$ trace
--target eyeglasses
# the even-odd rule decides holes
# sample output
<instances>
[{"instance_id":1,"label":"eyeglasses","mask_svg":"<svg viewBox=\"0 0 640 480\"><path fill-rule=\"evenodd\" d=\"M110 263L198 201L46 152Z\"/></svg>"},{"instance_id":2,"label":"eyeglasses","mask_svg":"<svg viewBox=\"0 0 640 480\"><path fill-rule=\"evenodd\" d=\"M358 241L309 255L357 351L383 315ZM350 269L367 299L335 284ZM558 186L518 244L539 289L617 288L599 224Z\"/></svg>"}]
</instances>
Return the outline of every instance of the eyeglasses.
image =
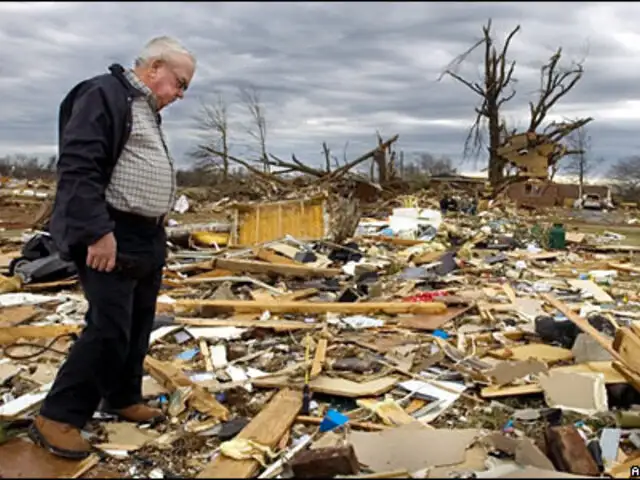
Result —
<instances>
[{"instance_id":1,"label":"eyeglasses","mask_svg":"<svg viewBox=\"0 0 640 480\"><path fill-rule=\"evenodd\" d=\"M184 79L179 77L179 76L175 71L174 66L169 63L169 62L165 60L160 60L172 74L174 76L177 88L183 92L186 92L189 86L188 82Z\"/></svg>"},{"instance_id":2,"label":"eyeglasses","mask_svg":"<svg viewBox=\"0 0 640 480\"><path fill-rule=\"evenodd\" d=\"M189 86L188 82L185 80L180 78L172 68L171 71L174 76L176 80L176 84L177 88L181 90L182 92L186 92Z\"/></svg>"}]
</instances>

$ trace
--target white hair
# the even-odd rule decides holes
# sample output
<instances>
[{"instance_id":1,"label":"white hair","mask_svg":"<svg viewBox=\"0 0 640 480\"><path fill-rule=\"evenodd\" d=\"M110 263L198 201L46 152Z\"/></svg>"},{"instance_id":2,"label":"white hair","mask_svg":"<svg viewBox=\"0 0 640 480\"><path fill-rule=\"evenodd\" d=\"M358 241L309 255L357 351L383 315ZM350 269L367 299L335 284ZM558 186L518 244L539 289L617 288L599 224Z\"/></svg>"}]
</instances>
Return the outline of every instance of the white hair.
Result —
<instances>
[{"instance_id":1,"label":"white hair","mask_svg":"<svg viewBox=\"0 0 640 480\"><path fill-rule=\"evenodd\" d=\"M135 66L137 67L145 65L152 61L157 59L166 60L177 55L184 55L189 56L195 67L196 61L195 56L180 43L176 40L167 36L155 37L147 43L135 61Z\"/></svg>"}]
</instances>

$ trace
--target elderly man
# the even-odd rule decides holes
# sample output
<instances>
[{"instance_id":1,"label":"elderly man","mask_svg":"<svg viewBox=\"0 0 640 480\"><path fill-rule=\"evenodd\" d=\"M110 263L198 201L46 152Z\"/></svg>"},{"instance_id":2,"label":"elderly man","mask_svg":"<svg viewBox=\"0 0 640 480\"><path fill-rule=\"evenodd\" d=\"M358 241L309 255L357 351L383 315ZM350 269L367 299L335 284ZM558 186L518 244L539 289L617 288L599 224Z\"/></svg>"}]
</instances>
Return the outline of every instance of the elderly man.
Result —
<instances>
[{"instance_id":1,"label":"elderly man","mask_svg":"<svg viewBox=\"0 0 640 480\"><path fill-rule=\"evenodd\" d=\"M86 326L70 350L29 432L34 441L56 455L77 459L86 457L92 448L80 432L102 401L105 409L126 421L142 423L162 418L162 412L142 404L141 386L144 358L147 351L165 259L164 220L174 201L176 187L174 167L162 129L159 111L184 95L194 74L196 61L193 55L172 38L160 37L149 42L138 57L132 71L114 63L108 73L85 80L73 88L61 104L59 118L59 154L57 191L49 230L62 255L75 262L89 307L86 316Z\"/></svg>"}]
</instances>

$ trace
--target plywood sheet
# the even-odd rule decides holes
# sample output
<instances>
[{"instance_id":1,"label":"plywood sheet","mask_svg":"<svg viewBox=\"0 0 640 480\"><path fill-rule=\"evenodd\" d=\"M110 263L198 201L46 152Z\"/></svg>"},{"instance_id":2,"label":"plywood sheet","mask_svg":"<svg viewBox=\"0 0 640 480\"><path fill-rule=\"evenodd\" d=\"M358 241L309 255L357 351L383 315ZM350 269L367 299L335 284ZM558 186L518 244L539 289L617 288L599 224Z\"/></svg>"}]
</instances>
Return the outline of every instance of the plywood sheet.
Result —
<instances>
[{"instance_id":1,"label":"plywood sheet","mask_svg":"<svg viewBox=\"0 0 640 480\"><path fill-rule=\"evenodd\" d=\"M69 460L54 456L42 448L37 446L26 440L17 438L0 445L0 478L72 478L82 466L82 461Z\"/></svg>"},{"instance_id":2,"label":"plywood sheet","mask_svg":"<svg viewBox=\"0 0 640 480\"><path fill-rule=\"evenodd\" d=\"M246 206L237 209L238 221L238 245L254 245L283 238L288 234L299 240L309 240L322 238L326 237L325 224L325 204L324 199L313 199L288 202L279 202Z\"/></svg>"}]
</instances>

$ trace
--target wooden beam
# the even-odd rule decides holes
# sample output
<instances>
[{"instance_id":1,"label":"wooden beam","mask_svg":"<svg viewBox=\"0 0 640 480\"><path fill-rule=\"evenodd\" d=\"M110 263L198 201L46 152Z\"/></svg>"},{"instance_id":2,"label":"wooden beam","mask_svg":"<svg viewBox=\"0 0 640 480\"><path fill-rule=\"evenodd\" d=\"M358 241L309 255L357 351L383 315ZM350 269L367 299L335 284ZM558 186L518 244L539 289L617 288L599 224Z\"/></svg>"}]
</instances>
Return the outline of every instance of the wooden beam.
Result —
<instances>
[{"instance_id":1,"label":"wooden beam","mask_svg":"<svg viewBox=\"0 0 640 480\"><path fill-rule=\"evenodd\" d=\"M238 434L236 438L251 440L272 449L277 445L281 438L291 427L302 406L302 397L300 393L289 389L285 389L277 393L265 408ZM251 478L257 473L260 465L256 460L236 460L219 454L211 463L204 468L197 478Z\"/></svg>"},{"instance_id":2,"label":"wooden beam","mask_svg":"<svg viewBox=\"0 0 640 480\"><path fill-rule=\"evenodd\" d=\"M187 401L190 407L191 407L203 414L208 415L221 420L227 420L229 415L228 409L217 401L215 397L201 386L193 383L184 372L169 362L165 362L157 360L147 354L144 361L144 368L155 380L171 392L175 391L180 387L193 387L193 392Z\"/></svg>"},{"instance_id":3,"label":"wooden beam","mask_svg":"<svg viewBox=\"0 0 640 480\"><path fill-rule=\"evenodd\" d=\"M266 262L273 264L286 265L303 265L302 263L264 248L255 247L253 251L254 256L260 260Z\"/></svg>"},{"instance_id":4,"label":"wooden beam","mask_svg":"<svg viewBox=\"0 0 640 480\"><path fill-rule=\"evenodd\" d=\"M237 272L243 272L261 274L272 274L293 277L325 277L330 278L338 276L342 274L342 270L335 268L316 268L303 265L278 265L264 262L236 259L215 259L214 262L216 268Z\"/></svg>"},{"instance_id":5,"label":"wooden beam","mask_svg":"<svg viewBox=\"0 0 640 480\"><path fill-rule=\"evenodd\" d=\"M348 424L351 428L359 430L372 431L380 431L392 428L382 424L378 424L370 422L350 421L349 420ZM296 422L303 423L303 424L320 425L324 417L304 416L301 415L296 418Z\"/></svg>"},{"instance_id":6,"label":"wooden beam","mask_svg":"<svg viewBox=\"0 0 640 480\"><path fill-rule=\"evenodd\" d=\"M174 323L195 327L219 327L230 326L242 328L257 328L272 329L282 331L309 330L320 328L320 325L311 324L303 322L293 321L265 320L264 321L256 320L234 319L235 318L223 319L191 318L176 318Z\"/></svg>"},{"instance_id":7,"label":"wooden beam","mask_svg":"<svg viewBox=\"0 0 640 480\"><path fill-rule=\"evenodd\" d=\"M616 332L612 347L624 359L624 363L627 368L638 374L640 373L640 358L638 358L638 352L640 352L640 339L629 327L621 327L616 330Z\"/></svg>"},{"instance_id":8,"label":"wooden beam","mask_svg":"<svg viewBox=\"0 0 640 480\"><path fill-rule=\"evenodd\" d=\"M79 325L44 325L42 326L21 326L0 328L0 344L10 344L21 338L53 338L64 334L73 333L77 333L81 331L83 327Z\"/></svg>"},{"instance_id":9,"label":"wooden beam","mask_svg":"<svg viewBox=\"0 0 640 480\"><path fill-rule=\"evenodd\" d=\"M326 353L328 342L326 338L321 338L318 342L315 353L310 373L310 379L316 378L321 372L326 359Z\"/></svg>"},{"instance_id":10,"label":"wooden beam","mask_svg":"<svg viewBox=\"0 0 640 480\"><path fill-rule=\"evenodd\" d=\"M179 299L170 305L185 307L206 307L213 311L245 313L260 313L267 310L273 313L281 313L321 314L330 312L348 314L374 314L378 313L397 314L438 314L446 312L447 308L445 304L438 302L412 303L408 302L373 302L351 303L332 302L278 301L277 303L237 300L201 300Z\"/></svg>"}]
</instances>

